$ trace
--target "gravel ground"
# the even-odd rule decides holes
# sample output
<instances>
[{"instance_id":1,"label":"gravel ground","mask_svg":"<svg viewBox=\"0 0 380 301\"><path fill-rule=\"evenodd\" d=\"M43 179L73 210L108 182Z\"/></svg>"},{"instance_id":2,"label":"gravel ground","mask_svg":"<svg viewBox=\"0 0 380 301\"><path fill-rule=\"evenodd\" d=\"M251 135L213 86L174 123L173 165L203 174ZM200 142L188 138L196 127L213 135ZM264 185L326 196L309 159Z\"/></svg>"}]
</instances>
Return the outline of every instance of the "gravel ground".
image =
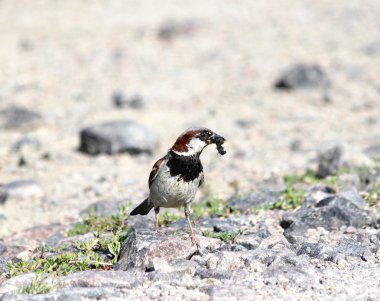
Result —
<instances>
[{"instance_id":1,"label":"gravel ground","mask_svg":"<svg viewBox=\"0 0 380 301\"><path fill-rule=\"evenodd\" d=\"M332 141L345 142L354 153L380 143L379 123L380 109L380 1L220 1L129 1L121 0L103 1L1 0L0 8L0 110L15 105L38 112L42 117L38 122L10 129L1 129L0 160L1 184L19 180L35 180L42 189L43 196L13 198L0 206L0 237L35 225L55 223L67 223L78 218L80 211L96 201L113 198L125 198L137 203L147 194L147 178L154 161L162 156L182 131L192 125L204 125L225 136L227 155L221 158L211 147L202 155L206 174L206 188L198 194L209 193L227 197L238 187L242 190L253 190L258 182L273 174L289 174L313 165L318 150ZM153 130L159 137L159 145L152 155L133 156L128 154L92 157L78 152L80 130L90 125L121 119L135 120ZM296 63L316 64L325 71L331 83L330 87L287 91L279 91L272 87L284 70ZM143 108L117 108L112 103L112 94L120 90L127 95L141 95ZM11 148L25 134L39 140L39 146L28 145L18 152ZM25 164L18 167L22 156Z\"/></svg>"}]
</instances>

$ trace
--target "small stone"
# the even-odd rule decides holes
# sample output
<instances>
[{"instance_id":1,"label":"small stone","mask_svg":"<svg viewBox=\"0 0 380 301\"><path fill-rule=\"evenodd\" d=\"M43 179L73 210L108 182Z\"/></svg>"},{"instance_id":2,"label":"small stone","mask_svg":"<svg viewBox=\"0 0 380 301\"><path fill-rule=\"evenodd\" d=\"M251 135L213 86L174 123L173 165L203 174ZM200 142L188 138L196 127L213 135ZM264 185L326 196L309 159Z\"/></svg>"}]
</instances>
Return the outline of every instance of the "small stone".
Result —
<instances>
[{"instance_id":1,"label":"small stone","mask_svg":"<svg viewBox=\"0 0 380 301\"><path fill-rule=\"evenodd\" d=\"M135 95L128 96L122 91L118 90L113 93L112 98L112 99L114 106L119 108L128 107L135 109L140 109L144 106L144 102L142 97L138 94L133 94Z\"/></svg>"},{"instance_id":2,"label":"small stone","mask_svg":"<svg viewBox=\"0 0 380 301\"><path fill-rule=\"evenodd\" d=\"M169 41L170 41L179 36L189 35L190 34L194 33L194 32L198 26L197 25L194 21L188 20L183 21L175 20L168 20L163 23L159 28L157 34L158 38L162 40Z\"/></svg>"},{"instance_id":3,"label":"small stone","mask_svg":"<svg viewBox=\"0 0 380 301\"><path fill-rule=\"evenodd\" d=\"M14 129L27 126L29 127L37 124L41 119L41 115L38 113L28 109L16 106L10 106L0 111L0 129Z\"/></svg>"},{"instance_id":4,"label":"small stone","mask_svg":"<svg viewBox=\"0 0 380 301\"><path fill-rule=\"evenodd\" d=\"M337 173L338 169L342 167L343 161L343 149L341 146L337 145L325 150L320 152L317 159L318 163L318 165L317 176L320 178L324 178L331 175L335 175Z\"/></svg>"},{"instance_id":5,"label":"small stone","mask_svg":"<svg viewBox=\"0 0 380 301\"><path fill-rule=\"evenodd\" d=\"M41 142L35 137L27 134L20 137L14 144L11 149L15 152L19 152L26 148L34 150L39 150L41 146Z\"/></svg>"},{"instance_id":6,"label":"small stone","mask_svg":"<svg viewBox=\"0 0 380 301\"><path fill-rule=\"evenodd\" d=\"M217 266L219 262L219 258L216 256L211 256L207 261L206 265L208 269L215 269Z\"/></svg>"},{"instance_id":7,"label":"small stone","mask_svg":"<svg viewBox=\"0 0 380 301\"><path fill-rule=\"evenodd\" d=\"M327 87L331 84L326 74L320 66L316 65L308 65L296 64L285 71L275 83L275 88L289 90L305 88L316 88Z\"/></svg>"},{"instance_id":8,"label":"small stone","mask_svg":"<svg viewBox=\"0 0 380 301\"><path fill-rule=\"evenodd\" d=\"M113 122L109 122L96 125L83 129L80 134L81 139L80 146L80 150L85 153L92 155L96 155L101 153L105 153L111 155L118 153L127 152L131 154L147 153L151 154L154 150L158 142L158 138L152 131L145 127L132 121L115 121Z\"/></svg>"}]
</instances>

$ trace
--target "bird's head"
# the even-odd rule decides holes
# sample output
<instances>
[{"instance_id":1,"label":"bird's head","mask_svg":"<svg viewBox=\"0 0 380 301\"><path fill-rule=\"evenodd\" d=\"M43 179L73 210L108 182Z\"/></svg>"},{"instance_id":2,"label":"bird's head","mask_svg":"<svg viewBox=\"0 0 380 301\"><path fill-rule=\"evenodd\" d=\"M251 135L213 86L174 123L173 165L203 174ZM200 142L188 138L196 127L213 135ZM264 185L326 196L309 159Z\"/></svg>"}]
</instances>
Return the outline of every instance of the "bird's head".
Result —
<instances>
[{"instance_id":1,"label":"bird's head","mask_svg":"<svg viewBox=\"0 0 380 301\"><path fill-rule=\"evenodd\" d=\"M199 155L206 146L212 144L216 144L218 150L221 155L225 154L222 144L225 142L225 138L221 136L206 128L198 127L194 127L188 129L178 137L171 150L175 153L179 155L189 156L194 155Z\"/></svg>"}]
</instances>

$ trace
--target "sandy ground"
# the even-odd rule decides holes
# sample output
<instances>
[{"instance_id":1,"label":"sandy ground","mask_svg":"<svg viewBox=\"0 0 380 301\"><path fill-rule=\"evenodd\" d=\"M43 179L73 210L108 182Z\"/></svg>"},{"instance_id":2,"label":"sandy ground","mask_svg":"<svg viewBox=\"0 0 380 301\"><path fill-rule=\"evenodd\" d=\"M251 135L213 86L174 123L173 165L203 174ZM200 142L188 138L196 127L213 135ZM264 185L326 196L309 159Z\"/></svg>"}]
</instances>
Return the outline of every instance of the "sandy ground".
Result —
<instances>
[{"instance_id":1,"label":"sandy ground","mask_svg":"<svg viewBox=\"0 0 380 301\"><path fill-rule=\"evenodd\" d=\"M132 1L118 0L106 1L0 0L0 110L12 104L36 110L42 114L43 120L39 126L14 130L0 130L0 184L22 179L35 179L42 187L46 196L36 199L10 200L0 207L0 237L38 224L67 223L76 219L80 211L100 199L125 198L137 203L147 194L147 178L153 163L172 145L178 134L191 125L207 126L227 138L227 156L221 157L211 148L202 154L206 176L206 191L225 197L233 192L233 183L243 190L254 189L257 182L271 174L289 174L312 165L318 149L330 141L342 141L359 150L380 142L379 120L380 112L380 53L369 55L362 49L380 40L380 1L359 1L200 1ZM135 157L127 155L89 157L78 152L79 130L87 125L118 119L132 119L154 130L160 136L160 145L152 156L144 155ZM282 92L273 90L273 83L286 67L297 62L318 64L326 71L333 84L326 90ZM41 141L41 149L27 152L28 166L17 167L20 154L11 151L11 146L24 134L30 134ZM119 88L127 94L139 93L146 104L142 110L114 108L110 96ZM192 31L165 42L156 36L161 25L170 20L192 24ZM289 148L295 140L300 142L300 151L294 152ZM49 160L40 159L47 153L51 156Z\"/></svg>"}]
</instances>

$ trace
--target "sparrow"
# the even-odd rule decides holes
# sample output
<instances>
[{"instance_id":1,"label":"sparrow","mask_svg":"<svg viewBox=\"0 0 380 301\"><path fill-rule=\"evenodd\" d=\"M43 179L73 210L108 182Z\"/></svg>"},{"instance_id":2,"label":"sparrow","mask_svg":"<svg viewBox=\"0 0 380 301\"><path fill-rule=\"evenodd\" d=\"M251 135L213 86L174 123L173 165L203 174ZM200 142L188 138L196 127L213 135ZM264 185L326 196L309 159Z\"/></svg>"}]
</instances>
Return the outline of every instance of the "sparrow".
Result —
<instances>
[{"instance_id":1,"label":"sparrow","mask_svg":"<svg viewBox=\"0 0 380 301\"><path fill-rule=\"evenodd\" d=\"M223 155L227 152L223 148L222 144L226 141L223 137L206 128L200 127L192 127L183 132L177 139L166 155L157 161L154 165L150 174L148 183L150 191L148 197L129 214L132 215L147 215L153 207L155 214L155 229L157 232L159 227L158 220L158 215L161 207L170 208L184 207L184 213L189 226L191 242L200 249L199 243L195 236L190 218L191 210L191 204L198 189L204 180L203 166L200 160L200 156L204 148L211 144L216 144L219 154Z\"/></svg>"}]
</instances>

